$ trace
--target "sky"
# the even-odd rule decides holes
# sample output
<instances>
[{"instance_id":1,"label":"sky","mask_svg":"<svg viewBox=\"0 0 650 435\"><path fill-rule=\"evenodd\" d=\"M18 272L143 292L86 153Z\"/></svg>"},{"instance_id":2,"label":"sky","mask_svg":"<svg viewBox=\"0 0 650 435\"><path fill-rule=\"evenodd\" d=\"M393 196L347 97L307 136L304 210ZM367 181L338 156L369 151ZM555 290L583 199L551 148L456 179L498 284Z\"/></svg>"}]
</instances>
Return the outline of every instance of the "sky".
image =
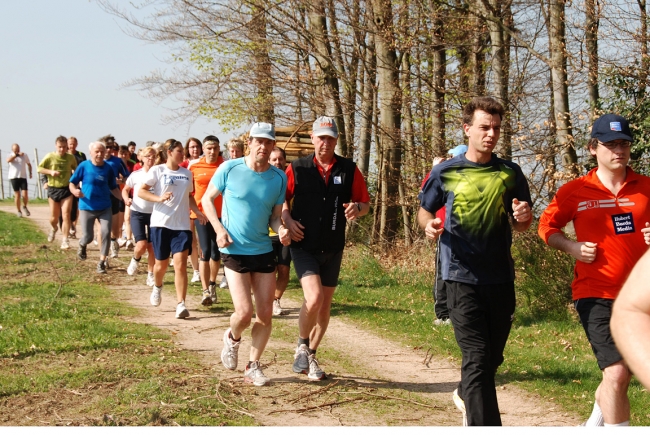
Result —
<instances>
[{"instance_id":1,"label":"sky","mask_svg":"<svg viewBox=\"0 0 650 435\"><path fill-rule=\"evenodd\" d=\"M167 68L167 47L137 40L123 32L124 22L102 10L96 2L91 0L0 0L0 123L0 149L2 153L3 176L6 180L7 157L13 143L18 143L34 163L34 148L39 149L39 159L54 149L55 138L60 135L78 137L79 150L86 152L90 142L111 133L121 145L133 140L140 149L149 140L159 141L174 138L183 142L190 136L202 138L209 134L217 135L223 144L234 135L233 131L224 136L216 121L200 120L193 124L176 125L163 123L163 118L177 102L169 100L158 105L144 94L122 86L128 81L145 75L154 70ZM126 0L115 0L126 5ZM5 195L9 190L5 184Z\"/></svg>"}]
</instances>

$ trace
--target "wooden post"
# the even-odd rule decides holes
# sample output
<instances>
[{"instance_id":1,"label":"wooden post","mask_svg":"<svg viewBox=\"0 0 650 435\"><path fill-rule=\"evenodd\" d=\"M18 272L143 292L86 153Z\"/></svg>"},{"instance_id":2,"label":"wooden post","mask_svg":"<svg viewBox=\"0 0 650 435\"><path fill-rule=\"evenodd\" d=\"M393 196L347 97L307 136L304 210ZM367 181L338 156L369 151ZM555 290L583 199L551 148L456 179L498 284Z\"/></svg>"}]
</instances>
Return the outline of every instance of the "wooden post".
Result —
<instances>
[{"instance_id":1,"label":"wooden post","mask_svg":"<svg viewBox=\"0 0 650 435\"><path fill-rule=\"evenodd\" d=\"M3 179L2 160L2 152L0 149L0 184L1 198L3 200L5 199L4 194L4 184Z\"/></svg>"},{"instance_id":2,"label":"wooden post","mask_svg":"<svg viewBox=\"0 0 650 435\"><path fill-rule=\"evenodd\" d=\"M43 199L43 191L42 186L40 180L40 175L38 172L39 159L38 158L38 151L35 147L34 152L35 159L34 163L34 167L36 168L35 176L36 180L36 194L39 199Z\"/></svg>"}]
</instances>

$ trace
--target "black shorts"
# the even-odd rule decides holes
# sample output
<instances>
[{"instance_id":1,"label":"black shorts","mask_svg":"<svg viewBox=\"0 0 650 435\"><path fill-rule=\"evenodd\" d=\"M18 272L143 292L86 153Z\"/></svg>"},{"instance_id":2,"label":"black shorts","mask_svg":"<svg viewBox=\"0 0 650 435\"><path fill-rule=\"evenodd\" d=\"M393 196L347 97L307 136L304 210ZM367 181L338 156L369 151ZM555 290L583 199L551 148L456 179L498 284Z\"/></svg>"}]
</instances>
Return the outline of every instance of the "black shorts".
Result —
<instances>
[{"instance_id":1,"label":"black shorts","mask_svg":"<svg viewBox=\"0 0 650 435\"><path fill-rule=\"evenodd\" d=\"M151 242L150 227L150 223L151 213L143 213L132 210L131 211L130 221L132 233L136 243L140 241L146 240L147 242Z\"/></svg>"},{"instance_id":2,"label":"black shorts","mask_svg":"<svg viewBox=\"0 0 650 435\"><path fill-rule=\"evenodd\" d=\"M274 273L276 268L274 251L268 253L256 255L221 254L224 266L233 271L241 274L254 272L259 273Z\"/></svg>"},{"instance_id":3,"label":"black shorts","mask_svg":"<svg viewBox=\"0 0 650 435\"><path fill-rule=\"evenodd\" d=\"M291 256L293 260L295 270L299 280L305 276L316 275L320 276L322 285L328 287L336 287L338 283L338 277L342 260L343 250L336 252L327 252L319 254L311 254L301 249L291 248Z\"/></svg>"},{"instance_id":4,"label":"black shorts","mask_svg":"<svg viewBox=\"0 0 650 435\"><path fill-rule=\"evenodd\" d=\"M125 212L125 205L124 201L121 200L116 198L113 194L110 195L111 201L111 207L112 215L115 215L121 212Z\"/></svg>"},{"instance_id":5,"label":"black shorts","mask_svg":"<svg viewBox=\"0 0 650 435\"><path fill-rule=\"evenodd\" d=\"M27 180L26 178L15 178L10 180L14 192L24 191L28 191L28 187Z\"/></svg>"},{"instance_id":6,"label":"black shorts","mask_svg":"<svg viewBox=\"0 0 650 435\"><path fill-rule=\"evenodd\" d=\"M216 240L216 232L209 220L204 226L197 220L195 220L195 228L198 235L200 250L199 260L205 262L211 260L220 262L221 256Z\"/></svg>"},{"instance_id":7,"label":"black shorts","mask_svg":"<svg viewBox=\"0 0 650 435\"><path fill-rule=\"evenodd\" d=\"M68 187L64 187L60 188L49 186L47 190L48 198L55 202L60 202L65 199L72 195Z\"/></svg>"},{"instance_id":8,"label":"black shorts","mask_svg":"<svg viewBox=\"0 0 650 435\"><path fill-rule=\"evenodd\" d=\"M188 250L188 256L191 255L192 245L192 239L193 235L191 231L187 230L173 230L163 227L154 227L150 229L150 236L153 246L155 259L161 261L169 259L170 255Z\"/></svg>"},{"instance_id":9,"label":"black shorts","mask_svg":"<svg viewBox=\"0 0 650 435\"><path fill-rule=\"evenodd\" d=\"M291 260L291 255L289 246L283 246L279 240L279 236L272 236L271 239L275 257L276 257L276 261L278 265L290 266Z\"/></svg>"},{"instance_id":10,"label":"black shorts","mask_svg":"<svg viewBox=\"0 0 650 435\"><path fill-rule=\"evenodd\" d=\"M623 358L616 347L610 329L610 322L612 311L613 300L600 298L585 298L574 301L574 305L579 315L582 324L597 360L599 366L601 370L613 364L623 360Z\"/></svg>"}]
</instances>

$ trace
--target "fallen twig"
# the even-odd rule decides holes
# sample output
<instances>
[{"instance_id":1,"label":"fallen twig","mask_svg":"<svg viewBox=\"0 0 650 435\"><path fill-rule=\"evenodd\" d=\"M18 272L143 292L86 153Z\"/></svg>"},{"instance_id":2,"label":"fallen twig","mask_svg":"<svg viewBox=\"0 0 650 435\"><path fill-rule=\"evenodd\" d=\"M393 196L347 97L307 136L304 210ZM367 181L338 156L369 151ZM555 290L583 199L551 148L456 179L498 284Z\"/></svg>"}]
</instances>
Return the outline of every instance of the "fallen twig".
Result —
<instances>
[{"instance_id":1,"label":"fallen twig","mask_svg":"<svg viewBox=\"0 0 650 435\"><path fill-rule=\"evenodd\" d=\"M247 412L233 407L228 405L223 398L219 392L219 387L220 389L221 382L219 382L216 387L216 391L215 393L218 399L227 409L249 416L252 418L256 417L252 414Z\"/></svg>"},{"instance_id":2,"label":"fallen twig","mask_svg":"<svg viewBox=\"0 0 650 435\"><path fill-rule=\"evenodd\" d=\"M338 379L337 381L334 382L330 384L315 391L310 391L296 398L289 401L287 402L290 403L294 403L305 398L313 395L317 395L325 392L333 387L339 383Z\"/></svg>"},{"instance_id":3,"label":"fallen twig","mask_svg":"<svg viewBox=\"0 0 650 435\"><path fill-rule=\"evenodd\" d=\"M268 413L268 415L280 412L293 412L300 413L329 406L341 405L347 403L356 401L365 400L363 397L357 397L355 398L349 399L341 401L335 401L313 406L295 409L287 409L275 410Z\"/></svg>"}]
</instances>

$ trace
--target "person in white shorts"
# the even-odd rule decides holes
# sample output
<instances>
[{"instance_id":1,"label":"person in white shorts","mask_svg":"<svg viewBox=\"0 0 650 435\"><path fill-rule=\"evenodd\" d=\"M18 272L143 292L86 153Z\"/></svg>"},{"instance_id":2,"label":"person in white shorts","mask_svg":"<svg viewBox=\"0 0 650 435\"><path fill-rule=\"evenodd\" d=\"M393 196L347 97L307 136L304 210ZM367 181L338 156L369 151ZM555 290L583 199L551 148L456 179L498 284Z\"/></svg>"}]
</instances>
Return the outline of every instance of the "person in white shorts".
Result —
<instances>
[{"instance_id":1,"label":"person in white shorts","mask_svg":"<svg viewBox=\"0 0 650 435\"><path fill-rule=\"evenodd\" d=\"M143 199L154 203L150 226L155 258L154 273L154 284L150 300L152 306L159 306L161 302L161 295L164 275L168 267L170 254L173 258L176 294L177 298L176 318L181 319L189 317L189 312L186 308L185 301L187 290L188 278L186 273L188 256L192 246L192 234L190 230L190 209L193 210L200 222L206 222L205 216L198 208L194 199L191 195L193 188L192 172L178 165L184 160L183 144L178 141L171 141L167 153L167 160L165 164L153 167L147 174L141 187L138 191L138 196Z\"/></svg>"}]
</instances>

